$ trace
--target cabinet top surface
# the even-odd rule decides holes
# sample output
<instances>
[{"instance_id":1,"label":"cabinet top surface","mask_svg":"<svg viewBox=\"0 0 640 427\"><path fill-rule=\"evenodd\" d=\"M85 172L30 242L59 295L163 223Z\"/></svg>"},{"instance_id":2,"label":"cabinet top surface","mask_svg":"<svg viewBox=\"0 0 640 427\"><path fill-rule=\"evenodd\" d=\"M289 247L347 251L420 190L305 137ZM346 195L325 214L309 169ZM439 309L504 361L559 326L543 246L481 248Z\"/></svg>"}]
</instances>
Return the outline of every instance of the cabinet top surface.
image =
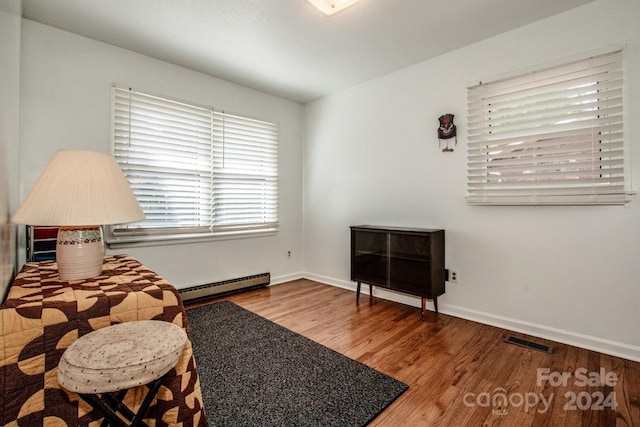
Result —
<instances>
[{"instance_id":1,"label":"cabinet top surface","mask_svg":"<svg viewBox=\"0 0 640 427\"><path fill-rule=\"evenodd\" d=\"M359 225L355 226L350 226L351 229L358 229L371 231L392 232L419 232L421 233L426 232L430 232L430 233L443 231L445 230L439 229L418 228L410 227L382 226L369 225Z\"/></svg>"}]
</instances>

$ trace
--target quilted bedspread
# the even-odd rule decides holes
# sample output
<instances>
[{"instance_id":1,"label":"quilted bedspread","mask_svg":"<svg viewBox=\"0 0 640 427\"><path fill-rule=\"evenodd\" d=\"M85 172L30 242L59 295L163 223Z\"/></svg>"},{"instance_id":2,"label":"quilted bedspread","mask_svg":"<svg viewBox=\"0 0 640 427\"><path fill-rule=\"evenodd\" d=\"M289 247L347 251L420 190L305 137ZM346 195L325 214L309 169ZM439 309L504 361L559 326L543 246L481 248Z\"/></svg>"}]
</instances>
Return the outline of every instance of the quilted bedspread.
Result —
<instances>
[{"instance_id":1,"label":"quilted bedspread","mask_svg":"<svg viewBox=\"0 0 640 427\"><path fill-rule=\"evenodd\" d=\"M82 281L59 281L56 262L27 263L17 277L4 304L0 308L0 426L98 426L101 422L100 415L75 394L62 389L57 380L57 365L65 349L78 338L90 332L113 324L138 320L159 320L171 322L188 330L185 311L176 289L134 258L125 255L105 256L102 275ZM189 339L180 359L165 381L144 419L149 426L206 426L200 386ZM128 406L137 410L146 393L146 386L130 389L125 399Z\"/></svg>"}]
</instances>

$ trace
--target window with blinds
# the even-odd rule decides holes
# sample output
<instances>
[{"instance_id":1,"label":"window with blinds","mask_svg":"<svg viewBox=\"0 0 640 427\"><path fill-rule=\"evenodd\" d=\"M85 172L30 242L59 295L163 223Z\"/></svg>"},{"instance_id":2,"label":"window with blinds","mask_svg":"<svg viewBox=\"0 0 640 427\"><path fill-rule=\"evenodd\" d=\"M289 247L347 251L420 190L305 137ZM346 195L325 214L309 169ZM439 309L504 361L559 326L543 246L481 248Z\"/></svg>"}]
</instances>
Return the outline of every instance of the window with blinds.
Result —
<instances>
[{"instance_id":1,"label":"window with blinds","mask_svg":"<svg viewBox=\"0 0 640 427\"><path fill-rule=\"evenodd\" d=\"M243 234L278 230L278 125L204 107L113 86L113 154L123 171L146 216L143 222L113 226L108 233L110 242L128 242L207 236Z\"/></svg>"},{"instance_id":2,"label":"window with blinds","mask_svg":"<svg viewBox=\"0 0 640 427\"><path fill-rule=\"evenodd\" d=\"M468 88L468 203L479 205L572 205L623 204L628 201L628 173L625 154L623 114L623 49L613 52L528 74L492 82L473 85Z\"/></svg>"}]
</instances>

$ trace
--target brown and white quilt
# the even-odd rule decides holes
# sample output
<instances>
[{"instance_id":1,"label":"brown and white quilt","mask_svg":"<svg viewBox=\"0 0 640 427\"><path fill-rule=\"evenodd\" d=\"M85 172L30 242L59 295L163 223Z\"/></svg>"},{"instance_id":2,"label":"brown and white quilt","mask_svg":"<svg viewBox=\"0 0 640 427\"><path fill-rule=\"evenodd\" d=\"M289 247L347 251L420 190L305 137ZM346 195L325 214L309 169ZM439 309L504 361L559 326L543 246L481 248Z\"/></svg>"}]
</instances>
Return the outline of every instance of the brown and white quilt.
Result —
<instances>
[{"instance_id":1,"label":"brown and white quilt","mask_svg":"<svg viewBox=\"0 0 640 427\"><path fill-rule=\"evenodd\" d=\"M105 256L102 275L82 281L59 281L56 262L27 263L17 277L4 304L0 306L0 426L99 426L102 420L100 415L74 393L65 391L57 382L57 365L65 349L80 336L109 325L136 320L160 320L174 323L189 332L184 308L176 288L129 255ZM200 387L190 340L188 340L180 359L163 384L144 420L150 426L205 426L206 422ZM147 387L142 386L129 390L124 402L135 411L143 401Z\"/></svg>"}]
</instances>

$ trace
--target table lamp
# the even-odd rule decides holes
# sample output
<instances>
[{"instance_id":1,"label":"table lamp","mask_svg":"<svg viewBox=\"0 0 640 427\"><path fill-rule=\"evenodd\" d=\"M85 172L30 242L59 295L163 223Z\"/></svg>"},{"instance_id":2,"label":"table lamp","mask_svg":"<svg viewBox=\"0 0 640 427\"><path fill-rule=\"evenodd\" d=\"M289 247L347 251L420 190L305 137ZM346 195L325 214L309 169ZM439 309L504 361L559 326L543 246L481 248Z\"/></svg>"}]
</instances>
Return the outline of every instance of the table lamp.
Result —
<instances>
[{"instance_id":1,"label":"table lamp","mask_svg":"<svg viewBox=\"0 0 640 427\"><path fill-rule=\"evenodd\" d=\"M60 280L82 280L101 275L104 250L100 225L129 223L144 220L145 216L138 202L114 157L105 153L70 150L58 150L35 183L16 212L11 219L12 223L45 226L59 226L56 253Z\"/></svg>"}]
</instances>

